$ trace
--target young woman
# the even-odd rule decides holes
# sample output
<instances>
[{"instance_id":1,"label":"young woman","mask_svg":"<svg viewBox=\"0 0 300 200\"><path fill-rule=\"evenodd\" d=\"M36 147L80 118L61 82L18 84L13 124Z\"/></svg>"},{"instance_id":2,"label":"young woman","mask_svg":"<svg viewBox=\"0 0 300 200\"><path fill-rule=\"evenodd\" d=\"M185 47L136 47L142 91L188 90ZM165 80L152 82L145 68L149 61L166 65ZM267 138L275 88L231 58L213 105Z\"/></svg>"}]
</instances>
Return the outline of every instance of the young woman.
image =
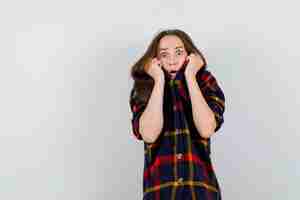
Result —
<instances>
[{"instance_id":1,"label":"young woman","mask_svg":"<svg viewBox=\"0 0 300 200\"><path fill-rule=\"evenodd\" d=\"M188 34L181 30L174 29L161 31L153 39L145 53L131 68L131 75L134 80L134 84L130 94L130 105L132 113L132 128L135 138L144 142L143 200L221 200L221 191L210 157L210 137L219 130L224 121L223 115L225 107L225 98L223 92L212 73L206 68L206 61L204 57L194 44Z\"/></svg>"}]
</instances>

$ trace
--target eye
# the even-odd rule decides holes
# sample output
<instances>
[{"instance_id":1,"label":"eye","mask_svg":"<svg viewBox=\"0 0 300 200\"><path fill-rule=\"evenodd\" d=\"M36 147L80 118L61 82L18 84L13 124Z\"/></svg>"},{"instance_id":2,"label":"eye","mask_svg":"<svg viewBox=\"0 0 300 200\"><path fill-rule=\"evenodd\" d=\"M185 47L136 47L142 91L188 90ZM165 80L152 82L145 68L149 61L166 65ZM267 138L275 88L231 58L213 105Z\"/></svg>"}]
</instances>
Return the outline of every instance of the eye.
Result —
<instances>
[{"instance_id":1,"label":"eye","mask_svg":"<svg viewBox=\"0 0 300 200\"><path fill-rule=\"evenodd\" d=\"M179 55L182 54L182 51L177 51L178 56Z\"/></svg>"},{"instance_id":2,"label":"eye","mask_svg":"<svg viewBox=\"0 0 300 200\"><path fill-rule=\"evenodd\" d=\"M161 57L165 58L167 55L165 54L161 54Z\"/></svg>"}]
</instances>

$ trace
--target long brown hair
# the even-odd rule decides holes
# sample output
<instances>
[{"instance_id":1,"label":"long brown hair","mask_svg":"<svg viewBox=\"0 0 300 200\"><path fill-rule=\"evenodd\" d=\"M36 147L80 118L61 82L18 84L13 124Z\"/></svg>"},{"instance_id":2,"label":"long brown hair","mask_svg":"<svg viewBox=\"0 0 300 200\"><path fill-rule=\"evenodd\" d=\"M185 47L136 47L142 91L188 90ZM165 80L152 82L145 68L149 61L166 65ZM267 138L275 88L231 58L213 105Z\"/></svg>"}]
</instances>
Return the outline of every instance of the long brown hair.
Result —
<instances>
[{"instance_id":1,"label":"long brown hair","mask_svg":"<svg viewBox=\"0 0 300 200\"><path fill-rule=\"evenodd\" d=\"M152 58L157 57L158 50L160 39L165 36L170 35L174 35L180 38L183 43L188 55L191 53L195 53L200 55L204 62L203 68L207 66L206 60L203 55L199 50L194 44L191 38L188 34L181 30L177 29L168 29L160 32L155 35L143 56L132 66L130 72L134 82L131 95L134 93L140 102L145 103L149 100L152 90L154 86L154 81L152 77L145 71L145 67L146 69L150 63Z\"/></svg>"}]
</instances>

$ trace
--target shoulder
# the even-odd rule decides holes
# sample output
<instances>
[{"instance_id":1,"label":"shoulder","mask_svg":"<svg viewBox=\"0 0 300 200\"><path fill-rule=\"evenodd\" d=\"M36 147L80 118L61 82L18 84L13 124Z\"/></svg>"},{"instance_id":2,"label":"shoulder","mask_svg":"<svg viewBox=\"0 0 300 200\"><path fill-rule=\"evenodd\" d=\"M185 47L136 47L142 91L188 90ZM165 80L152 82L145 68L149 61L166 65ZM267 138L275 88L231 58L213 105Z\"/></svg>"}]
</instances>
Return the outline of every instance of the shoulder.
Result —
<instances>
[{"instance_id":1,"label":"shoulder","mask_svg":"<svg viewBox=\"0 0 300 200\"><path fill-rule=\"evenodd\" d=\"M144 107L147 103L147 101L145 100L145 96L144 92L143 94L144 90L142 90L135 85L131 88L129 96L129 102L131 106L134 109L132 110L137 110L137 108L139 109Z\"/></svg>"},{"instance_id":2,"label":"shoulder","mask_svg":"<svg viewBox=\"0 0 300 200\"><path fill-rule=\"evenodd\" d=\"M217 81L215 75L208 69L206 68L208 67L204 67L202 68L198 71L196 75L196 79L198 83L201 88L210 87L212 87L217 84Z\"/></svg>"}]
</instances>

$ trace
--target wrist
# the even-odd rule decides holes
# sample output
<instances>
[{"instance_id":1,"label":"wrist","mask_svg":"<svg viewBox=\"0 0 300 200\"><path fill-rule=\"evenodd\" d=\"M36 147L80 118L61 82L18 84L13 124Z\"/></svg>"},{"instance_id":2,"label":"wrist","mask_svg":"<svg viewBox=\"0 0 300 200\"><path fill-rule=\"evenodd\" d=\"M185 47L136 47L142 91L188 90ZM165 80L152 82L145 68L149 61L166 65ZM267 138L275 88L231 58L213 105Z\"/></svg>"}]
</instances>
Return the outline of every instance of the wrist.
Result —
<instances>
[{"instance_id":1,"label":"wrist","mask_svg":"<svg viewBox=\"0 0 300 200\"><path fill-rule=\"evenodd\" d=\"M185 77L187 81L191 81L196 80L196 74L190 73L185 73Z\"/></svg>"},{"instance_id":2,"label":"wrist","mask_svg":"<svg viewBox=\"0 0 300 200\"><path fill-rule=\"evenodd\" d=\"M164 83L164 81L165 81L163 76L160 77L155 79L154 80L155 84L159 84L159 85Z\"/></svg>"}]
</instances>

